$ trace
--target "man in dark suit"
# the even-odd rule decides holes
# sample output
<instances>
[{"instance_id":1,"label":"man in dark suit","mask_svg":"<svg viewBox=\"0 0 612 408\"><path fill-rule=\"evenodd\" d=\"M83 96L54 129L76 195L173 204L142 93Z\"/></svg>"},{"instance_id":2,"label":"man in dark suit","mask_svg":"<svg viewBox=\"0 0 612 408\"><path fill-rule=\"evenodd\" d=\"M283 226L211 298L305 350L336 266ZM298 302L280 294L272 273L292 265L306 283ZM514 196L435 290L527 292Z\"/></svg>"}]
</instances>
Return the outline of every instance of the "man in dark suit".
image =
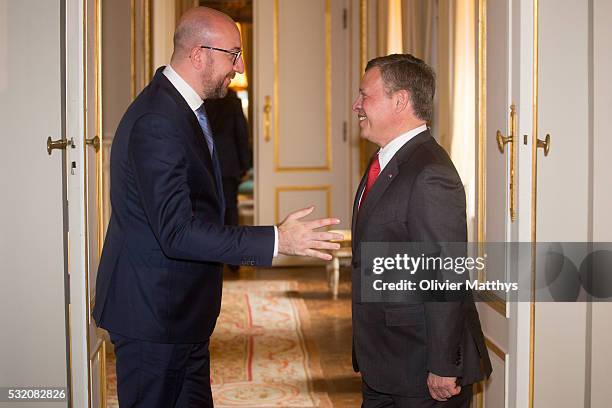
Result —
<instances>
[{"instance_id":1,"label":"man in dark suit","mask_svg":"<svg viewBox=\"0 0 612 408\"><path fill-rule=\"evenodd\" d=\"M235 23L226 15L208 8L199 7L189 11L181 18L174 36L174 52L169 66L159 69L150 83L128 108L117 129L111 152L111 194L112 213L97 275L94 317L99 326L108 330L115 348L118 396L121 407L212 407L208 343L220 310L222 286L222 263L269 266L276 253L331 258L319 250L339 247L326 240L341 238L336 234L313 231L317 228L338 223L334 218L305 222L300 219L313 211L309 208L291 214L277 227L227 227L223 225L224 203L219 164L210 127L203 104L203 99L224 96L230 81L236 72L243 72L240 36Z\"/></svg>"},{"instance_id":2,"label":"man in dark suit","mask_svg":"<svg viewBox=\"0 0 612 408\"><path fill-rule=\"evenodd\" d=\"M460 177L447 154L430 135L426 125L432 115L435 78L433 71L421 60L409 55L390 55L371 60L362 79L359 95L352 108L359 118L361 136L380 146L361 182L354 201L352 230L353 246L353 361L355 370L361 372L363 383L363 407L468 407L472 396L471 385L490 375L491 367L477 311L470 295L454 302L374 303L363 302L361 295L361 242L465 242L467 238L465 194Z\"/></svg>"},{"instance_id":3,"label":"man in dark suit","mask_svg":"<svg viewBox=\"0 0 612 408\"><path fill-rule=\"evenodd\" d=\"M229 89L227 95L223 98L205 100L205 106L214 136L215 146L218 150L222 176L222 182L226 204L225 225L238 225L238 187L241 179L251 166L252 158L248 138L248 125L242 109L242 104L235 91Z\"/></svg>"}]
</instances>

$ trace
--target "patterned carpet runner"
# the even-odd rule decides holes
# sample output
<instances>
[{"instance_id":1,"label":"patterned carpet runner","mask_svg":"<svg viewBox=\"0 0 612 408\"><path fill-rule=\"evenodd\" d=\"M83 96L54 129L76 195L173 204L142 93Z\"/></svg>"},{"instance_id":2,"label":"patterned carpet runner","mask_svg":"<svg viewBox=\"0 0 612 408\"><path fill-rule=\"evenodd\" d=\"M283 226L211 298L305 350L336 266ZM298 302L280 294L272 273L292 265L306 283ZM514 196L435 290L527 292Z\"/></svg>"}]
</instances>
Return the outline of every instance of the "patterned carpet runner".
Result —
<instances>
[{"instance_id":1,"label":"patterned carpet runner","mask_svg":"<svg viewBox=\"0 0 612 408\"><path fill-rule=\"evenodd\" d=\"M309 323L308 313L303 300L294 296L297 283L289 281L226 281L224 285L221 313L211 340L211 381L215 405L219 408L232 407L286 407L290 408L331 407L331 403L326 393L315 389L314 383L323 383L318 355L304 337L303 330ZM114 363L111 359L108 368L108 408L116 407Z\"/></svg>"},{"instance_id":2,"label":"patterned carpet runner","mask_svg":"<svg viewBox=\"0 0 612 408\"><path fill-rule=\"evenodd\" d=\"M288 281L231 281L225 283L221 315L211 341L212 383L215 406L222 407L326 407L332 406L326 394L316 392L312 385L313 380L322 378L317 355L308 347L303 335L303 326L309 324L306 308L302 300L291 296L297 285Z\"/></svg>"}]
</instances>

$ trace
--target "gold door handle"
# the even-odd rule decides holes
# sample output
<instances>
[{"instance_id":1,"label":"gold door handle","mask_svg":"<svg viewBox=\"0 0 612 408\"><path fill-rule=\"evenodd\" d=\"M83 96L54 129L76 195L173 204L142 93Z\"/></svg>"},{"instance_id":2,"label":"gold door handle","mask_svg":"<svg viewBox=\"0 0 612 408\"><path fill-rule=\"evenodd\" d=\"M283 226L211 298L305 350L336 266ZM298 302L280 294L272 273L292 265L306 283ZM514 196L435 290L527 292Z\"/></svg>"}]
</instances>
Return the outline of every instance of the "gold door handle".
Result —
<instances>
[{"instance_id":1,"label":"gold door handle","mask_svg":"<svg viewBox=\"0 0 612 408\"><path fill-rule=\"evenodd\" d=\"M550 149L550 134L547 134L544 140L537 139L537 143L536 148L542 148L544 153L544 156L548 156Z\"/></svg>"},{"instance_id":2,"label":"gold door handle","mask_svg":"<svg viewBox=\"0 0 612 408\"><path fill-rule=\"evenodd\" d=\"M500 130L497 130L496 139L499 151L504 155L505 149L505 145L509 143L510 163L510 178L509 187L510 191L509 198L510 199L509 208L511 222L516 221L516 210L515 205L516 201L515 197L516 187L515 171L516 165L516 143L515 143L517 132L517 122L516 107L513 103L510 107L510 132L508 136L504 137Z\"/></svg>"},{"instance_id":3,"label":"gold door handle","mask_svg":"<svg viewBox=\"0 0 612 408\"><path fill-rule=\"evenodd\" d=\"M503 154L505 150L505 145L509 143L513 143L514 142L513 137L513 135L507 136L509 137L504 137L500 130L497 130L496 138L499 151Z\"/></svg>"},{"instance_id":4,"label":"gold door handle","mask_svg":"<svg viewBox=\"0 0 612 408\"><path fill-rule=\"evenodd\" d=\"M264 141L267 142L270 140L270 121L271 103L271 99L269 95L265 95L265 102L263 110L264 114Z\"/></svg>"},{"instance_id":5,"label":"gold door handle","mask_svg":"<svg viewBox=\"0 0 612 408\"><path fill-rule=\"evenodd\" d=\"M95 152L98 152L100 147L100 140L98 136L96 134L96 136L90 139L86 139L86 144L94 147Z\"/></svg>"},{"instance_id":6,"label":"gold door handle","mask_svg":"<svg viewBox=\"0 0 612 408\"><path fill-rule=\"evenodd\" d=\"M53 150L57 149L60 150L64 150L70 145L72 145L71 141L65 138L53 141L51 137L48 137L47 142L47 151L49 155L51 155Z\"/></svg>"}]
</instances>

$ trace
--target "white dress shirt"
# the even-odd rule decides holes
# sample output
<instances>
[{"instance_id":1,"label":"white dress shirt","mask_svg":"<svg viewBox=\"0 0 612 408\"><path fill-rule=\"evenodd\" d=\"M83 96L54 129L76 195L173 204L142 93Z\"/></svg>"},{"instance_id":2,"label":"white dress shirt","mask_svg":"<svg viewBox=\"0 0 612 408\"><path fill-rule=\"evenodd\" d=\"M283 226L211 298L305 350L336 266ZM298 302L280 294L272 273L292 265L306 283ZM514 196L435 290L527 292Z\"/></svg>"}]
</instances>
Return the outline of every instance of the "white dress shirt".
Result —
<instances>
[{"instance_id":1,"label":"white dress shirt","mask_svg":"<svg viewBox=\"0 0 612 408\"><path fill-rule=\"evenodd\" d=\"M379 150L379 160L381 171L382 172L385 167L400 149L408 142L416 136L426 130L428 125L424 124L407 132L397 137L391 141L385 146Z\"/></svg>"},{"instance_id":2,"label":"white dress shirt","mask_svg":"<svg viewBox=\"0 0 612 408\"><path fill-rule=\"evenodd\" d=\"M163 73L184 99L187 103L195 115L195 111L200 108L200 107L204 101L192 87L169 65L164 68ZM277 257L278 253L278 231L277 226L273 226L274 228L275 237L273 257Z\"/></svg>"},{"instance_id":3,"label":"white dress shirt","mask_svg":"<svg viewBox=\"0 0 612 408\"><path fill-rule=\"evenodd\" d=\"M413 138L427 129L427 125L424 124L398 136L378 151L378 157L380 168L380 174L389 162L402 147ZM365 185L360 194L360 200L359 198L358 208L360 207L363 194L365 190Z\"/></svg>"}]
</instances>

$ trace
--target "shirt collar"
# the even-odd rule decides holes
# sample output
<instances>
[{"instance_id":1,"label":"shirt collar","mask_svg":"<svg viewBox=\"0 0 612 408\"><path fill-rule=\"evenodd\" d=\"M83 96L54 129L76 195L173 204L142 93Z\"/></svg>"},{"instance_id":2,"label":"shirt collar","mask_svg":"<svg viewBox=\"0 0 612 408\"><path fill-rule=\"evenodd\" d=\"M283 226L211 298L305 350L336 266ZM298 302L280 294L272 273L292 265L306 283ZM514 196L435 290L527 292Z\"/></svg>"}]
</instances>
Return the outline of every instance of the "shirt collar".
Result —
<instances>
[{"instance_id":1,"label":"shirt collar","mask_svg":"<svg viewBox=\"0 0 612 408\"><path fill-rule=\"evenodd\" d=\"M398 136L382 148L379 150L378 157L380 165L382 171L389 162L400 149L409 141L413 138L427 129L427 125L424 124L420 126Z\"/></svg>"},{"instance_id":2,"label":"shirt collar","mask_svg":"<svg viewBox=\"0 0 612 408\"><path fill-rule=\"evenodd\" d=\"M163 73L185 100L193 111L195 111L203 104L203 100L191 86L168 64L164 69Z\"/></svg>"}]
</instances>

